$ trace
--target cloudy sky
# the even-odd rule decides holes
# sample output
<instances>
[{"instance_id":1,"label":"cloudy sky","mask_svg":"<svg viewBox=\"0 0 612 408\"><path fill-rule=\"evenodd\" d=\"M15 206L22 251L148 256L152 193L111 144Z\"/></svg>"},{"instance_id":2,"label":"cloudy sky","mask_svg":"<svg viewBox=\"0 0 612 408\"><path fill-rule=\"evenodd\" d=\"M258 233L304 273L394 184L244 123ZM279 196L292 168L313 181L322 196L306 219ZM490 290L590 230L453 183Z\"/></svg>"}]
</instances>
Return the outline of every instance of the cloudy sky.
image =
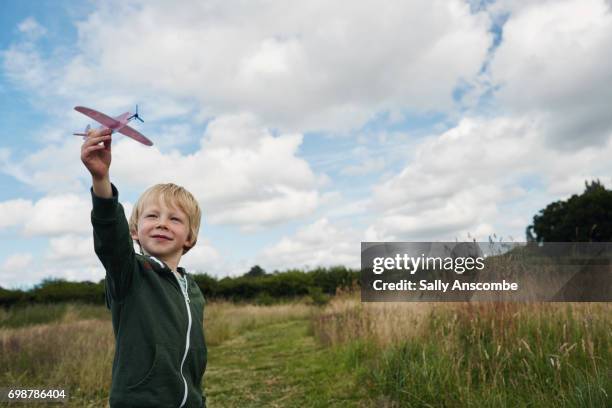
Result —
<instances>
[{"instance_id":1,"label":"cloudy sky","mask_svg":"<svg viewBox=\"0 0 612 408\"><path fill-rule=\"evenodd\" d=\"M27 288L47 277L99 281L105 274L94 253L90 220L90 176L79 159L81 139L70 134L92 122L72 108L82 104L115 116L138 106L145 123L134 125L156 143L148 148L120 135L114 136L111 176L128 214L141 192L154 183L174 181L196 194L205 214L198 244L180 263L189 270L221 276L242 274L256 263L268 271L334 265L359 266L360 241L428 241L486 239L491 234L520 242L534 214L549 203L583 191L585 179L599 178L605 185L612 185L612 2L608 0L544 1L351 1L268 1L89 1L1 1L0 5L0 287Z\"/></svg>"}]
</instances>

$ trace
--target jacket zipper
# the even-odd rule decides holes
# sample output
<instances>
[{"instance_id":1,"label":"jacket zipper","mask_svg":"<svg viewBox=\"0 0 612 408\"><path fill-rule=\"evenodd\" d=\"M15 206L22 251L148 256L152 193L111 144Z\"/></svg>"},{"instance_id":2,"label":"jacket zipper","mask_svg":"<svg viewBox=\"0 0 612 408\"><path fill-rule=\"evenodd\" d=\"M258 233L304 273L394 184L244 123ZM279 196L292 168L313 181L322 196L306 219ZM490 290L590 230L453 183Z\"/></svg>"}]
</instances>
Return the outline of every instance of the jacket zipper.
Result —
<instances>
[{"instance_id":1,"label":"jacket zipper","mask_svg":"<svg viewBox=\"0 0 612 408\"><path fill-rule=\"evenodd\" d=\"M188 386L182 370L183 370L184 361L185 361L190 343L190 333L192 321L189 304L190 302L188 294L188 288L184 292L181 285L179 279L173 271L170 271L175 278L179 287L179 290L182 292L186 307L188 316L188 327L186 335L186 345L185 350L181 364L180 369L180 373L184 383L184 389L185 391L183 399L179 408L182 408L185 404L187 399L188 391ZM157 262L163 268L167 266L155 257L151 256L151 258ZM186 271L184 275L187 275Z\"/></svg>"},{"instance_id":2,"label":"jacket zipper","mask_svg":"<svg viewBox=\"0 0 612 408\"><path fill-rule=\"evenodd\" d=\"M186 343L185 350L181 364L180 369L180 373L184 383L184 391L185 391L183 399L179 408L183 407L186 403L188 392L188 386L185 378L183 374L183 366L187 355L190 342L190 333L192 321L189 304L190 302L188 294L188 287L186 291L184 291L178 278L174 272L172 272L176 280L183 295L187 311L188 317L188 327L186 335Z\"/></svg>"}]
</instances>

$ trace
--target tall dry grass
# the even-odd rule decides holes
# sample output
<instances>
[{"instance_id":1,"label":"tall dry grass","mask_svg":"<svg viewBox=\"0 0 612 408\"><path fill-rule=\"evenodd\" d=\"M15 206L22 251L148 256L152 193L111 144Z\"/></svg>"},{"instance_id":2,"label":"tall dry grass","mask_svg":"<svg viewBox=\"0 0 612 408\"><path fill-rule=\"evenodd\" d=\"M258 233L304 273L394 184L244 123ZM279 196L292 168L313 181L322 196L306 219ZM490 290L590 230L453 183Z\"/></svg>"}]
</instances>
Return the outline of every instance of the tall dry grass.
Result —
<instances>
[{"instance_id":1,"label":"tall dry grass","mask_svg":"<svg viewBox=\"0 0 612 408\"><path fill-rule=\"evenodd\" d=\"M109 311L103 306L72 304L56 305L32 305L3 311L0 315L0 384L7 386L66 386L70 393L70 407L106 407L110 389L112 365L114 353L114 338ZM311 314L312 307L302 303L286 304L271 306L238 305L228 302L212 302L205 306L205 330L208 346L214 346L252 328L267 324L295 319L307 319Z\"/></svg>"},{"instance_id":2,"label":"tall dry grass","mask_svg":"<svg viewBox=\"0 0 612 408\"><path fill-rule=\"evenodd\" d=\"M59 386L66 387L70 394L70 406L105 406L108 391L110 387L112 362L114 349L114 339L110 321L93 319L81 320L77 314L69 312L55 322L8 329L0 329L0 382L6 386L17 386L42 387Z\"/></svg>"},{"instance_id":3,"label":"tall dry grass","mask_svg":"<svg viewBox=\"0 0 612 408\"><path fill-rule=\"evenodd\" d=\"M350 296L337 296L319 313L312 320L313 331L321 343L327 345L339 345L358 339L372 341L382 347L405 339L417 337L424 331L428 316L434 306L430 303L404 303L398 302L376 303L362 303L358 297Z\"/></svg>"},{"instance_id":4,"label":"tall dry grass","mask_svg":"<svg viewBox=\"0 0 612 408\"><path fill-rule=\"evenodd\" d=\"M217 345L237 335L254 328L274 323L278 323L298 319L307 319L313 314L313 306L300 302L265 306L261 305L241 304L236 304L229 302L218 301L206 305L205 320L206 343L211 346Z\"/></svg>"},{"instance_id":5,"label":"tall dry grass","mask_svg":"<svg viewBox=\"0 0 612 408\"><path fill-rule=\"evenodd\" d=\"M346 353L347 365L362 374L362 382L369 385L372 392L387 397L390 405L409 406L555 406L609 406L612 390L612 304L578 304L462 303L360 303L358 298L337 298L313 320L314 333L322 343L334 346Z\"/></svg>"}]
</instances>

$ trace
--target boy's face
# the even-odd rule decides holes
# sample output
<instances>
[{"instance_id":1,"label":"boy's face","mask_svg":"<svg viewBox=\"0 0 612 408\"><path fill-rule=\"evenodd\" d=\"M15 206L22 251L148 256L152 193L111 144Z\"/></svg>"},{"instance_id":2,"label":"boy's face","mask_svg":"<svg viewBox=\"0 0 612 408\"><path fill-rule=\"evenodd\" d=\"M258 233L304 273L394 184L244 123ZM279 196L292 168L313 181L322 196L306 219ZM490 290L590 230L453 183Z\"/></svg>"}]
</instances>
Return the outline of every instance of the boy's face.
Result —
<instances>
[{"instance_id":1,"label":"boy's face","mask_svg":"<svg viewBox=\"0 0 612 408\"><path fill-rule=\"evenodd\" d=\"M191 240L187 240L189 233L189 223L187 215L179 208L175 206L166 206L161 199L159 200L150 200L144 204L142 213L139 215L137 233L132 232L132 238L138 240L143 249L146 253L164 260L175 258L178 254L178 259L183 253L183 249L192 245Z\"/></svg>"}]
</instances>

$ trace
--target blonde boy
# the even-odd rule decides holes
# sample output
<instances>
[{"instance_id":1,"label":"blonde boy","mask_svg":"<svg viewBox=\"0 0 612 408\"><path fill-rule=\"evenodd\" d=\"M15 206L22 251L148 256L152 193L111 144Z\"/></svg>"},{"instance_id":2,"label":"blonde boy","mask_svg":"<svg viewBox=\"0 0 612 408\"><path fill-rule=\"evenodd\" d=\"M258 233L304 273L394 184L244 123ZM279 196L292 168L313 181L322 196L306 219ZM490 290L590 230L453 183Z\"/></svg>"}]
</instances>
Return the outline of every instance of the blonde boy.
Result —
<instances>
[{"instance_id":1,"label":"blonde boy","mask_svg":"<svg viewBox=\"0 0 612 408\"><path fill-rule=\"evenodd\" d=\"M174 184L158 184L147 190L135 205L128 225L116 188L110 181L109 174L111 159L111 130L91 131L81 148L81 159L92 176L92 220L95 252L106 269L105 287L106 305L111 311L115 342L115 347L109 403L111 408L134 407L206 407L206 399L201 383L206 366L207 354L203 328L204 297L193 279L179 264L181 257L196 244L201 215L198 203L188 191ZM134 251L133 240L139 244L141 255Z\"/></svg>"}]
</instances>

